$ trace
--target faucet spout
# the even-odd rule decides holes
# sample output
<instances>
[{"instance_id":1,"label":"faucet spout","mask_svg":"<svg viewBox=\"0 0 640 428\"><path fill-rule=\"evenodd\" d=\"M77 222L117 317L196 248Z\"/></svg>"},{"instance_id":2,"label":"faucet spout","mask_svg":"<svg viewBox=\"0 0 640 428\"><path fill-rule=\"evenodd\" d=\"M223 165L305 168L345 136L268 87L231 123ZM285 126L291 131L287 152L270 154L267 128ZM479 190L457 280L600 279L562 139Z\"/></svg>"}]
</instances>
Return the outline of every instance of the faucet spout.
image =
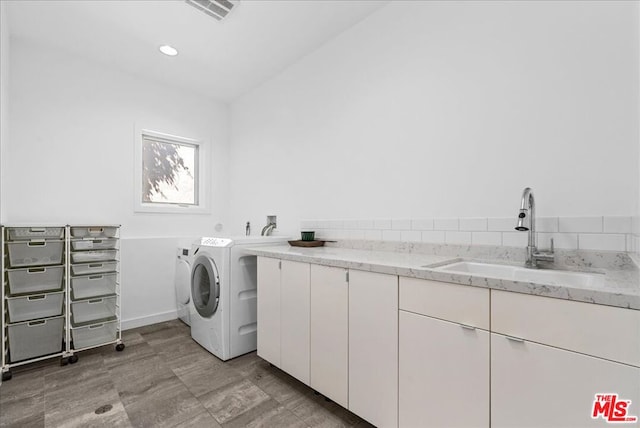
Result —
<instances>
[{"instance_id":1,"label":"faucet spout","mask_svg":"<svg viewBox=\"0 0 640 428\"><path fill-rule=\"evenodd\" d=\"M274 223L270 223L263 227L263 228L261 232L261 236L269 236L275 227L277 225Z\"/></svg>"},{"instance_id":2,"label":"faucet spout","mask_svg":"<svg viewBox=\"0 0 640 428\"><path fill-rule=\"evenodd\" d=\"M535 201L532 189L527 186L523 191L520 208L518 216L517 225L515 229L519 231L528 231L528 242L525 266L530 267L536 267L536 260L534 255L537 251L536 245L535 224Z\"/></svg>"}]
</instances>

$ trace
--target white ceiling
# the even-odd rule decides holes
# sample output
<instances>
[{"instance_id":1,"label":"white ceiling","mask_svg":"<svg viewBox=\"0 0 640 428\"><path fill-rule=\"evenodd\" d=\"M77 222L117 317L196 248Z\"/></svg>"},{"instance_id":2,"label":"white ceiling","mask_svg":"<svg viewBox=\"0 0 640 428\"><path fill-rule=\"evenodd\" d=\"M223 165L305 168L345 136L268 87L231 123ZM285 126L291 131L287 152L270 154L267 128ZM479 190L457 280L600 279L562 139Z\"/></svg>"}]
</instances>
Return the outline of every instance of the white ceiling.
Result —
<instances>
[{"instance_id":1,"label":"white ceiling","mask_svg":"<svg viewBox=\"0 0 640 428\"><path fill-rule=\"evenodd\" d=\"M390 0L243 0L224 21L217 21L180 0L87 0L81 1L41 0L14 0L9 2L8 13L11 36L66 50L136 75L196 92L222 101L231 101L274 75L386 4ZM168 57L158 52L158 47L164 44L172 45L180 51L178 57Z\"/></svg>"}]
</instances>

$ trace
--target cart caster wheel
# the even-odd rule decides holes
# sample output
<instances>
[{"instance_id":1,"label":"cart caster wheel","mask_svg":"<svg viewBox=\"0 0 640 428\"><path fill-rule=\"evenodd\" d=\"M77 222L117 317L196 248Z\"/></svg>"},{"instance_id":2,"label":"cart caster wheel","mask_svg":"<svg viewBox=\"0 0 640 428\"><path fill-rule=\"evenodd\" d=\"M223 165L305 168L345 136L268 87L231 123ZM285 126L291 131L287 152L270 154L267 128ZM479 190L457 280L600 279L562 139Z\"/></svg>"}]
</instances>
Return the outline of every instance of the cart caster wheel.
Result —
<instances>
[{"instance_id":1,"label":"cart caster wheel","mask_svg":"<svg viewBox=\"0 0 640 428\"><path fill-rule=\"evenodd\" d=\"M62 358L60 361L60 365L63 366L65 366L69 364L69 362L68 358Z\"/></svg>"},{"instance_id":2,"label":"cart caster wheel","mask_svg":"<svg viewBox=\"0 0 640 428\"><path fill-rule=\"evenodd\" d=\"M123 343L119 343L121 344L117 344L115 348L116 350L116 351L120 352L124 350L125 346Z\"/></svg>"},{"instance_id":3,"label":"cart caster wheel","mask_svg":"<svg viewBox=\"0 0 640 428\"><path fill-rule=\"evenodd\" d=\"M75 364L78 360L78 356L77 355L73 355L68 358L68 362L71 364Z\"/></svg>"},{"instance_id":4,"label":"cart caster wheel","mask_svg":"<svg viewBox=\"0 0 640 428\"><path fill-rule=\"evenodd\" d=\"M12 379L12 372L10 371L5 371L7 372L3 372L1 377L2 379L2 381L7 381Z\"/></svg>"}]
</instances>

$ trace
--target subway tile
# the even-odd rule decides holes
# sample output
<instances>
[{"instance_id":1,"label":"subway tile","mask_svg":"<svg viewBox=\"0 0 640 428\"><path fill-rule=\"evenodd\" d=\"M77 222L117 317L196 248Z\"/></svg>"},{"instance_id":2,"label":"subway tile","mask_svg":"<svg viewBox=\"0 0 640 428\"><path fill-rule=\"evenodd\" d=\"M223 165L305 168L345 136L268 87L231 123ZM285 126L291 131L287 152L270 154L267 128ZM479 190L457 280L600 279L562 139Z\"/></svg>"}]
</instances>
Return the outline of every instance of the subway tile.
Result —
<instances>
[{"instance_id":1,"label":"subway tile","mask_svg":"<svg viewBox=\"0 0 640 428\"><path fill-rule=\"evenodd\" d=\"M635 242L635 238L634 235L630 234L627 234L626 237L626 244L627 252L634 253L636 252Z\"/></svg>"},{"instance_id":2,"label":"subway tile","mask_svg":"<svg viewBox=\"0 0 640 428\"><path fill-rule=\"evenodd\" d=\"M447 218L445 219L434 219L434 230L438 230L455 231L459 230L459 218Z\"/></svg>"},{"instance_id":3,"label":"subway tile","mask_svg":"<svg viewBox=\"0 0 640 428\"><path fill-rule=\"evenodd\" d=\"M316 225L315 228L318 229L328 229L329 227L329 222L326 220L317 220L315 221Z\"/></svg>"},{"instance_id":4,"label":"subway tile","mask_svg":"<svg viewBox=\"0 0 640 428\"><path fill-rule=\"evenodd\" d=\"M640 234L640 216L634 216L632 219L632 233L638 235Z\"/></svg>"},{"instance_id":5,"label":"subway tile","mask_svg":"<svg viewBox=\"0 0 640 428\"><path fill-rule=\"evenodd\" d=\"M343 229L344 227L344 221L342 220L329 220L328 223L328 228L333 229Z\"/></svg>"},{"instance_id":6,"label":"subway tile","mask_svg":"<svg viewBox=\"0 0 640 428\"><path fill-rule=\"evenodd\" d=\"M415 220L411 220L411 228L414 230L433 230L434 226L434 220L432 219L413 219Z\"/></svg>"},{"instance_id":7,"label":"subway tile","mask_svg":"<svg viewBox=\"0 0 640 428\"><path fill-rule=\"evenodd\" d=\"M444 243L445 241L445 232L443 231L423 231L422 234L422 242L433 243Z\"/></svg>"},{"instance_id":8,"label":"subway tile","mask_svg":"<svg viewBox=\"0 0 640 428\"><path fill-rule=\"evenodd\" d=\"M356 228L359 229L363 229L365 230L370 229L374 229L374 221L372 220L360 219L362 220L357 220L357 224Z\"/></svg>"},{"instance_id":9,"label":"subway tile","mask_svg":"<svg viewBox=\"0 0 640 428\"><path fill-rule=\"evenodd\" d=\"M376 219L375 221L374 219L374 224L373 228L382 230L387 229L391 229L392 227L392 223L390 219Z\"/></svg>"},{"instance_id":10,"label":"subway tile","mask_svg":"<svg viewBox=\"0 0 640 428\"><path fill-rule=\"evenodd\" d=\"M346 229L357 229L358 221L356 220L344 220L343 223L343 228Z\"/></svg>"},{"instance_id":11,"label":"subway tile","mask_svg":"<svg viewBox=\"0 0 640 428\"><path fill-rule=\"evenodd\" d=\"M393 219L392 222L392 229L395 230L411 230L411 220L405 219Z\"/></svg>"},{"instance_id":12,"label":"subway tile","mask_svg":"<svg viewBox=\"0 0 640 428\"><path fill-rule=\"evenodd\" d=\"M401 239L401 233L400 231L392 230L383 230L382 233L382 239L385 241L400 241Z\"/></svg>"},{"instance_id":13,"label":"subway tile","mask_svg":"<svg viewBox=\"0 0 640 428\"><path fill-rule=\"evenodd\" d=\"M528 233L515 231L513 232L502 232L502 245L510 247L526 247L528 243Z\"/></svg>"},{"instance_id":14,"label":"subway tile","mask_svg":"<svg viewBox=\"0 0 640 428\"><path fill-rule=\"evenodd\" d=\"M445 241L447 244L470 245L472 241L471 232L461 231L445 231Z\"/></svg>"},{"instance_id":15,"label":"subway tile","mask_svg":"<svg viewBox=\"0 0 640 428\"><path fill-rule=\"evenodd\" d=\"M316 228L317 226L317 222L313 220L302 220L300 223L300 228L303 230L312 230Z\"/></svg>"},{"instance_id":16,"label":"subway tile","mask_svg":"<svg viewBox=\"0 0 640 428\"><path fill-rule=\"evenodd\" d=\"M632 227L632 218L629 216L605 216L603 224L604 226L604 233L631 233Z\"/></svg>"},{"instance_id":17,"label":"subway tile","mask_svg":"<svg viewBox=\"0 0 640 428\"><path fill-rule=\"evenodd\" d=\"M401 241L406 242L420 242L422 238L422 235L420 231L401 231Z\"/></svg>"},{"instance_id":18,"label":"subway tile","mask_svg":"<svg viewBox=\"0 0 640 428\"><path fill-rule=\"evenodd\" d=\"M536 219L536 232L547 232L551 233L559 231L559 217L541 217Z\"/></svg>"},{"instance_id":19,"label":"subway tile","mask_svg":"<svg viewBox=\"0 0 640 428\"><path fill-rule=\"evenodd\" d=\"M626 251L626 240L625 235L621 234L579 234L579 239L578 241L579 249L590 250L613 251Z\"/></svg>"},{"instance_id":20,"label":"subway tile","mask_svg":"<svg viewBox=\"0 0 640 428\"><path fill-rule=\"evenodd\" d=\"M514 215L513 217L501 218L488 218L488 226L487 231L513 232L515 227L517 223L517 217Z\"/></svg>"},{"instance_id":21,"label":"subway tile","mask_svg":"<svg viewBox=\"0 0 640 428\"><path fill-rule=\"evenodd\" d=\"M488 221L487 218L459 218L459 231L487 231L487 225Z\"/></svg>"},{"instance_id":22,"label":"subway tile","mask_svg":"<svg viewBox=\"0 0 640 428\"><path fill-rule=\"evenodd\" d=\"M588 233L601 233L603 230L603 217L559 217L559 232Z\"/></svg>"},{"instance_id":23,"label":"subway tile","mask_svg":"<svg viewBox=\"0 0 640 428\"><path fill-rule=\"evenodd\" d=\"M382 231L380 230L365 230L365 239L370 240L375 240L379 241L382 240Z\"/></svg>"},{"instance_id":24,"label":"subway tile","mask_svg":"<svg viewBox=\"0 0 640 428\"><path fill-rule=\"evenodd\" d=\"M472 245L485 245L502 246L502 232L491 232L481 231L479 232L472 232Z\"/></svg>"},{"instance_id":25,"label":"subway tile","mask_svg":"<svg viewBox=\"0 0 640 428\"><path fill-rule=\"evenodd\" d=\"M578 234L572 233L546 233L542 232L537 234L537 245L538 249L542 250L546 250L550 248L550 241L552 237L554 240L554 248L565 249L578 249Z\"/></svg>"},{"instance_id":26,"label":"subway tile","mask_svg":"<svg viewBox=\"0 0 640 428\"><path fill-rule=\"evenodd\" d=\"M354 229L350 229L352 230L347 230L347 235L346 235L349 239L356 240L361 240L365 239L365 232L364 230Z\"/></svg>"}]
</instances>

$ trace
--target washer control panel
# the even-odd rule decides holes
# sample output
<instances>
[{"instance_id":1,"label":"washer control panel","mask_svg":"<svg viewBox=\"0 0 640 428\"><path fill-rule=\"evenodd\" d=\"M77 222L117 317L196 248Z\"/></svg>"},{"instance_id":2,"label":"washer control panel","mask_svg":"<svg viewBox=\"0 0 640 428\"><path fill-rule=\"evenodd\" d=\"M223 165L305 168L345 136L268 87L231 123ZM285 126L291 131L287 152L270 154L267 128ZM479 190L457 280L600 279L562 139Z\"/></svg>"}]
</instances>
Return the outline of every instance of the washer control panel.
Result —
<instances>
[{"instance_id":1,"label":"washer control panel","mask_svg":"<svg viewBox=\"0 0 640 428\"><path fill-rule=\"evenodd\" d=\"M217 247L225 247L232 243L231 239L222 238L208 237L203 237L200 241L200 245L206 246Z\"/></svg>"}]
</instances>

